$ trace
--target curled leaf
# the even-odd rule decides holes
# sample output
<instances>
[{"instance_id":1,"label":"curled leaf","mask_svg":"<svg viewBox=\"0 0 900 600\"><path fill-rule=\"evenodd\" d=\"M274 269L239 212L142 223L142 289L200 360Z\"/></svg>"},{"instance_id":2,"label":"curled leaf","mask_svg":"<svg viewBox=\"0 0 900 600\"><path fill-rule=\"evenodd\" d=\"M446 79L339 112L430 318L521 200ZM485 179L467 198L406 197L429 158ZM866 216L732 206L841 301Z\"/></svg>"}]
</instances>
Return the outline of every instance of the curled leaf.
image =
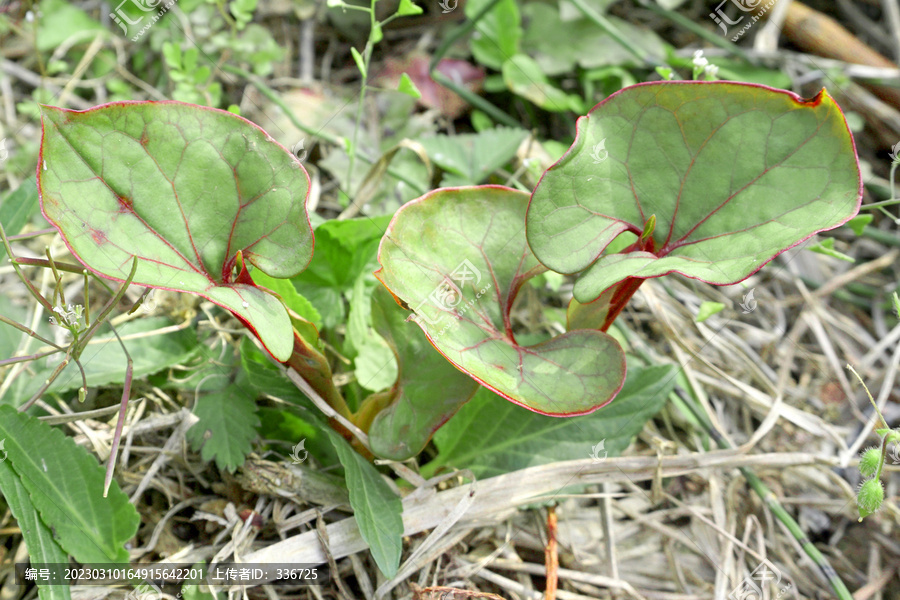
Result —
<instances>
[{"instance_id":1,"label":"curled leaf","mask_svg":"<svg viewBox=\"0 0 900 600\"><path fill-rule=\"evenodd\" d=\"M414 319L432 343L455 366L495 392L531 410L555 416L586 414L609 402L621 388L625 373L624 352L611 336L595 330L576 330L528 347L517 342L511 312L518 292L527 280L545 270L526 244L523 223L529 195L499 186L439 189L405 205L393 218L379 249L380 270L375 274L391 292L414 312Z\"/></svg>"}]
</instances>

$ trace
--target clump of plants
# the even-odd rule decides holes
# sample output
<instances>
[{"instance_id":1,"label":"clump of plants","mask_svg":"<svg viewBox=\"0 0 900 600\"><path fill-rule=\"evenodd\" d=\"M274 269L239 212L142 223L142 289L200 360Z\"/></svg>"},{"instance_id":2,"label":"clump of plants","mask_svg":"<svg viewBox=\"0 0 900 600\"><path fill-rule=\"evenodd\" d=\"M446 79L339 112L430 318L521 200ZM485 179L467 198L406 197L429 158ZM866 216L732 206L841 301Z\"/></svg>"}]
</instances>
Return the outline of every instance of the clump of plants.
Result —
<instances>
[{"instance_id":1,"label":"clump of plants","mask_svg":"<svg viewBox=\"0 0 900 600\"><path fill-rule=\"evenodd\" d=\"M626 381L626 353L608 330L644 280L674 273L720 286L741 282L788 248L848 221L859 210L862 185L852 136L838 106L824 90L811 100L760 85L708 81L643 83L616 92L578 120L576 140L560 160L547 170L531 193L495 185L436 189L403 206L379 234L377 286L368 305L374 329L393 354L397 375L382 388L350 402L336 383L319 325L322 318L292 281L316 264L314 233L306 208L311 182L300 160L256 125L232 113L179 102L116 102L81 112L43 106L43 135L37 181L43 213L84 268L102 279L201 296L233 314L325 413L321 423L344 465L368 494L379 493L390 510L366 511L360 490L349 494L363 533L384 573L396 571L403 528L398 500L366 460L373 456L401 461L419 455L434 433L482 388L525 409L558 418L585 415L613 403ZM567 330L538 338L521 333L512 313L529 280L548 273L574 277L574 296L567 308ZM79 312L57 315L80 333ZM10 451L13 470L26 452ZM351 313L346 329L359 331Z\"/></svg>"}]
</instances>

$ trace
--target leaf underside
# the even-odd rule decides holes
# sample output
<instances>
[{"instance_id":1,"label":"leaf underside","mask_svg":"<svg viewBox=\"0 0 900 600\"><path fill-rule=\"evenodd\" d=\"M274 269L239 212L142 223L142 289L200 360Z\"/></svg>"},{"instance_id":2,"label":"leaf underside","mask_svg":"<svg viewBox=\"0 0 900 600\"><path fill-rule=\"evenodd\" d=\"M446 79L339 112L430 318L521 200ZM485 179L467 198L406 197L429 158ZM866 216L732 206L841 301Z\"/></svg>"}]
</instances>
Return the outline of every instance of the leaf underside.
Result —
<instances>
[{"instance_id":1,"label":"leaf underside","mask_svg":"<svg viewBox=\"0 0 900 600\"><path fill-rule=\"evenodd\" d=\"M457 367L487 387L518 404L535 411L556 416L566 416L589 413L610 401L622 386L625 372L624 353L615 340L601 331L576 330L529 347L516 342L510 314L516 295L525 281L545 270L530 251L522 225L528 200L526 193L498 186L440 189L407 204L395 215L378 251L381 268L376 274L386 287L414 311L416 321L433 345Z\"/></svg>"},{"instance_id":2,"label":"leaf underside","mask_svg":"<svg viewBox=\"0 0 900 600\"><path fill-rule=\"evenodd\" d=\"M397 359L398 369L397 381L387 393L391 403L378 412L368 431L370 446L374 454L393 460L402 461L416 455L424 449L434 431L452 416L479 388L477 382L452 366L446 359L433 349L421 332L408 329L405 320L407 313L398 307L388 291L379 285L372 295L372 315L374 328L387 342Z\"/></svg>"},{"instance_id":3,"label":"leaf underside","mask_svg":"<svg viewBox=\"0 0 900 600\"><path fill-rule=\"evenodd\" d=\"M312 257L313 237L305 206L310 181L300 162L260 128L232 113L176 102L118 102L81 112L43 106L43 136L38 181L44 215L58 229L72 252L91 270L114 280L126 280L134 257L139 257L135 284L197 294L231 311L251 327L275 357L285 361L293 348L289 316L280 300L251 284L235 282L236 255L272 277L289 278L302 272Z\"/></svg>"},{"instance_id":4,"label":"leaf underside","mask_svg":"<svg viewBox=\"0 0 900 600\"><path fill-rule=\"evenodd\" d=\"M527 238L538 259L549 268L562 273L582 272L575 288L575 299L586 304L626 277L649 278L674 272L722 286L743 280L782 252L821 231L840 226L857 212L861 199L861 182L852 136L838 107L825 90L808 102L790 93L757 85L726 82L665 82L635 85L609 97L578 121L576 141L562 159L548 170L533 193L527 216ZM657 219L652 235L620 254L604 255L604 248L626 230L640 236L651 216Z\"/></svg>"}]
</instances>

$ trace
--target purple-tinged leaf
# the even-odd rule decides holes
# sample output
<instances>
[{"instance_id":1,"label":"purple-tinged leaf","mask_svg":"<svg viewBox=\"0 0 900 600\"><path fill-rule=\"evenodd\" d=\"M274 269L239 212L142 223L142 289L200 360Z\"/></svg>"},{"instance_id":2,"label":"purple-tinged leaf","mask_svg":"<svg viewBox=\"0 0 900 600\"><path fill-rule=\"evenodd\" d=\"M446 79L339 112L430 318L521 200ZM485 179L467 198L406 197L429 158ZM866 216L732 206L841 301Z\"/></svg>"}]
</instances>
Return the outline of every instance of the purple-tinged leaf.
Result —
<instances>
[{"instance_id":1,"label":"purple-tinged leaf","mask_svg":"<svg viewBox=\"0 0 900 600\"><path fill-rule=\"evenodd\" d=\"M575 330L530 347L517 343L510 313L522 283L545 270L527 246L523 224L529 195L499 186L439 189L405 205L394 217L382 241L379 253L380 270L375 274L393 294L415 312L415 320L433 344L455 366L495 392L531 410L555 416L586 414L608 403L622 387L625 373L624 352L611 336L595 330Z\"/></svg>"},{"instance_id":2,"label":"purple-tinged leaf","mask_svg":"<svg viewBox=\"0 0 900 600\"><path fill-rule=\"evenodd\" d=\"M272 355L283 361L289 357L294 344L289 315L279 299L256 286L247 274L235 275L238 255L272 277L289 278L303 271L312 257L313 237L305 206L310 179L298 160L257 126L233 113L176 102L117 102L80 112L43 106L43 133L38 178L43 213L59 231L73 254L92 271L119 282L126 279L135 255L139 262L134 284L197 294L231 311L255 332Z\"/></svg>"},{"instance_id":3,"label":"purple-tinged leaf","mask_svg":"<svg viewBox=\"0 0 900 600\"><path fill-rule=\"evenodd\" d=\"M635 85L610 96L578 121L576 139L569 151L545 173L533 193L527 217L528 241L539 260L549 268L562 273L581 273L573 294L584 304L630 276L638 281L675 272L718 285L732 284L747 278L780 253L821 231L839 226L858 212L862 187L852 136L838 106L824 90L811 100L804 100L794 94L758 85L727 82L667 82ZM656 221L653 231L620 254L604 255L604 248L623 231L640 236L653 215Z\"/></svg>"}]
</instances>

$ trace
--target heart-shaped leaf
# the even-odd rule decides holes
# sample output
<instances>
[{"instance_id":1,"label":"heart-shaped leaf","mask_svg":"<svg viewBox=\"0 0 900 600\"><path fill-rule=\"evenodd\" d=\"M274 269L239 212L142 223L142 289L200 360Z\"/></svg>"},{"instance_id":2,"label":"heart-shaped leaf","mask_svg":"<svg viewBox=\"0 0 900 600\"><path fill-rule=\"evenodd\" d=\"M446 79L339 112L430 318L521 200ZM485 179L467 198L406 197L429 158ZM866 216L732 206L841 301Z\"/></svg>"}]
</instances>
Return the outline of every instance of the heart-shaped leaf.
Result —
<instances>
[{"instance_id":1,"label":"heart-shaped leaf","mask_svg":"<svg viewBox=\"0 0 900 600\"><path fill-rule=\"evenodd\" d=\"M811 100L803 100L794 94L758 85L723 82L668 82L634 85L611 96L578 121L576 141L560 161L546 172L533 194L527 215L528 241L541 263L562 274L584 271L575 286L575 297L586 304L626 277L651 278L674 272L715 284L732 284L747 278L780 253L819 232L837 227L852 217L860 206L862 186L852 136L838 106L824 90ZM618 235L628 231L642 237L623 253L603 256L605 247ZM655 226L647 227L654 215Z\"/></svg>"},{"instance_id":2,"label":"heart-shaped leaf","mask_svg":"<svg viewBox=\"0 0 900 600\"><path fill-rule=\"evenodd\" d=\"M234 276L238 255L272 277L289 278L301 272L312 258L313 237L305 206L310 180L299 161L257 126L233 113L176 102L117 102L81 112L43 106L43 134L38 181L44 215L59 231L72 253L90 269L117 282L127 278L134 257L139 258L135 284L197 294L231 311L254 331L273 356L283 361L291 355L293 337L288 313L279 299L254 285L249 277Z\"/></svg>"},{"instance_id":3,"label":"heart-shaped leaf","mask_svg":"<svg viewBox=\"0 0 900 600\"><path fill-rule=\"evenodd\" d=\"M489 388L516 403L537 412L559 416L586 414L609 402L622 386L625 372L624 352L611 336L595 330L575 330L530 347L516 343L511 313L515 299L524 282L545 270L526 245L524 226L528 194L498 186L439 189L405 205L394 217L382 241L379 253L380 270L375 274L391 292L415 311L415 319L432 343L455 366Z\"/></svg>"},{"instance_id":4,"label":"heart-shaped leaf","mask_svg":"<svg viewBox=\"0 0 900 600\"><path fill-rule=\"evenodd\" d=\"M406 313L398 307L387 290L378 285L373 294L372 301L373 326L388 343L396 357L398 365L398 378L392 389L375 395L374 404L384 406L378 412L368 430L371 450L378 456L401 461L416 455L425 447L434 431L450 418L479 388L478 383L455 368L428 344L427 339L418 331L409 329L405 321Z\"/></svg>"}]
</instances>

